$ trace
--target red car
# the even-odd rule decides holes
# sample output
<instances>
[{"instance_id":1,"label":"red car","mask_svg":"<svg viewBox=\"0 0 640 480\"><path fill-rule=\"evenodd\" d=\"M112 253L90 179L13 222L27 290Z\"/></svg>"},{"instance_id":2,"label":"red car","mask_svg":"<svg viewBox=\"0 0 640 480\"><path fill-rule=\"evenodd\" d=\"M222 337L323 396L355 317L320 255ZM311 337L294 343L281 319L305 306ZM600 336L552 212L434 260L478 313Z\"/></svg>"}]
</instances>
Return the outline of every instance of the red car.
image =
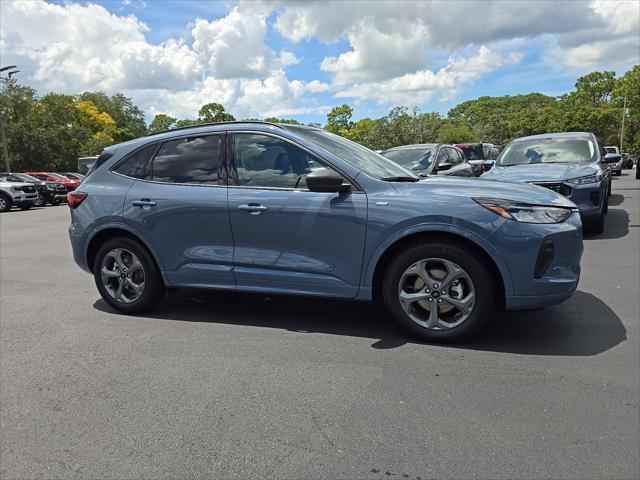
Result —
<instances>
[{"instance_id":1,"label":"red car","mask_svg":"<svg viewBox=\"0 0 640 480\"><path fill-rule=\"evenodd\" d=\"M76 189L80 183L80 180L75 180L71 179L59 174L51 172L25 172L29 175L37 178L41 180L50 181L56 182L64 184L68 191L72 191Z\"/></svg>"}]
</instances>

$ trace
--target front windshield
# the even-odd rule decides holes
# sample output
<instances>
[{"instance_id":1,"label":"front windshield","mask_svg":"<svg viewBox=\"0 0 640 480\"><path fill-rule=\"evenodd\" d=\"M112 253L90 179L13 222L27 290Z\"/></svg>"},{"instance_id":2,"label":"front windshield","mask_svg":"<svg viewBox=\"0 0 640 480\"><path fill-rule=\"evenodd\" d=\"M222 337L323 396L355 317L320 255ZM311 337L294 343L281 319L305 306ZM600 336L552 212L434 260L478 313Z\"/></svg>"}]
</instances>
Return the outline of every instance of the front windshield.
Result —
<instances>
[{"instance_id":1,"label":"front windshield","mask_svg":"<svg viewBox=\"0 0 640 480\"><path fill-rule=\"evenodd\" d=\"M590 163L596 160L596 149L592 140L584 138L568 137L570 138L551 138L535 140L513 142L507 146L497 160L497 165L505 167L509 166L520 165L548 163Z\"/></svg>"},{"instance_id":2,"label":"front windshield","mask_svg":"<svg viewBox=\"0 0 640 480\"><path fill-rule=\"evenodd\" d=\"M16 182L21 183L22 181L17 177L13 175L9 174L0 174L0 181L5 182Z\"/></svg>"},{"instance_id":3,"label":"front windshield","mask_svg":"<svg viewBox=\"0 0 640 480\"><path fill-rule=\"evenodd\" d=\"M435 148L406 148L404 149L389 150L382 153L383 156L391 160L412 171L422 171L427 170L430 166L435 152Z\"/></svg>"},{"instance_id":4,"label":"front windshield","mask_svg":"<svg viewBox=\"0 0 640 480\"><path fill-rule=\"evenodd\" d=\"M29 175L17 173L12 174L12 175L17 177L22 180L26 182L37 182L40 180L36 178Z\"/></svg>"},{"instance_id":5,"label":"front windshield","mask_svg":"<svg viewBox=\"0 0 640 480\"><path fill-rule=\"evenodd\" d=\"M296 128L295 133L301 137L322 147L329 152L334 155L370 176L377 179L384 179L406 177L413 179L419 178L408 170L369 149L349 140L337 135L318 129Z\"/></svg>"}]
</instances>

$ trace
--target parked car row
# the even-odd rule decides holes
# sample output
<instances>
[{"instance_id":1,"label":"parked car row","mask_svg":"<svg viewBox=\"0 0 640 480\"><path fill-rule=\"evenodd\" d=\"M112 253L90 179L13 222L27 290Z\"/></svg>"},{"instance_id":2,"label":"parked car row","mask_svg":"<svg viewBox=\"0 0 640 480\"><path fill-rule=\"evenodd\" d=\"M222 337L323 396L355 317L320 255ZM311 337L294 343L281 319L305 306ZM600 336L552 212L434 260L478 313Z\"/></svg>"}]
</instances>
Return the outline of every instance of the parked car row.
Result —
<instances>
[{"instance_id":1,"label":"parked car row","mask_svg":"<svg viewBox=\"0 0 640 480\"><path fill-rule=\"evenodd\" d=\"M85 177L80 174L72 173L32 172L26 173L0 172L0 212L6 212L14 206L23 210L27 210L33 207L43 207L48 204L57 205L66 200L67 193L75 189Z\"/></svg>"},{"instance_id":2,"label":"parked car row","mask_svg":"<svg viewBox=\"0 0 640 480\"><path fill-rule=\"evenodd\" d=\"M490 171L476 179L460 147L432 144L391 149L380 155L360 145L323 130L298 125L278 125L247 121L198 126L162 132L105 149L80 187L67 195L72 217L69 232L75 261L82 269L93 274L98 291L107 303L123 313L138 314L157 306L169 288L192 287L381 301L396 322L418 337L434 341L455 341L475 333L498 309L531 309L559 303L571 296L578 286L583 247L581 214L587 220L605 211L610 173L604 162L619 161L618 157L603 156L594 135L583 133L539 136L516 140L505 148Z\"/></svg>"}]
</instances>

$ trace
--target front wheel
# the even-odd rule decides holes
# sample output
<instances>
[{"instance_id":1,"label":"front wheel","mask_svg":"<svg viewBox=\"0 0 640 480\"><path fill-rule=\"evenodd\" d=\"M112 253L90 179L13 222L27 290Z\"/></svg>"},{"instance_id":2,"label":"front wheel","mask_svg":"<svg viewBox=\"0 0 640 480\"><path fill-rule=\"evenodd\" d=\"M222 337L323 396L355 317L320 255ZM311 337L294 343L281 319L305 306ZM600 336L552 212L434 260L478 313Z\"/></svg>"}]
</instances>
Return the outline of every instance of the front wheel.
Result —
<instances>
[{"instance_id":1,"label":"front wheel","mask_svg":"<svg viewBox=\"0 0 640 480\"><path fill-rule=\"evenodd\" d=\"M97 253L93 269L95 283L103 299L113 308L123 313L130 314L144 313L150 310L160 302L165 295L166 289L161 274L149 252L137 241L124 237L119 237L106 241Z\"/></svg>"},{"instance_id":2,"label":"front wheel","mask_svg":"<svg viewBox=\"0 0 640 480\"><path fill-rule=\"evenodd\" d=\"M616 176L621 176L622 171L620 170L615 172L616 174Z\"/></svg>"},{"instance_id":3,"label":"front wheel","mask_svg":"<svg viewBox=\"0 0 640 480\"><path fill-rule=\"evenodd\" d=\"M48 202L53 206L58 206L61 202L61 201L57 199L53 199Z\"/></svg>"},{"instance_id":4,"label":"front wheel","mask_svg":"<svg viewBox=\"0 0 640 480\"><path fill-rule=\"evenodd\" d=\"M10 210L13 204L13 203L10 197L4 194L0 194L0 212L6 212Z\"/></svg>"},{"instance_id":5,"label":"front wheel","mask_svg":"<svg viewBox=\"0 0 640 480\"><path fill-rule=\"evenodd\" d=\"M28 210L32 208L33 206L33 204L31 203L28 203L20 205L20 210Z\"/></svg>"},{"instance_id":6,"label":"front wheel","mask_svg":"<svg viewBox=\"0 0 640 480\"><path fill-rule=\"evenodd\" d=\"M34 202L34 206L38 207L42 207L46 206L47 201L43 193L39 192L38 192L36 200Z\"/></svg>"},{"instance_id":7,"label":"front wheel","mask_svg":"<svg viewBox=\"0 0 640 480\"><path fill-rule=\"evenodd\" d=\"M495 310L496 299L495 282L486 264L466 249L455 244L433 243L414 245L403 252L388 266L383 281L383 296L386 308L397 323L414 335L424 340L442 342L451 342L458 341L474 333L491 318Z\"/></svg>"}]
</instances>

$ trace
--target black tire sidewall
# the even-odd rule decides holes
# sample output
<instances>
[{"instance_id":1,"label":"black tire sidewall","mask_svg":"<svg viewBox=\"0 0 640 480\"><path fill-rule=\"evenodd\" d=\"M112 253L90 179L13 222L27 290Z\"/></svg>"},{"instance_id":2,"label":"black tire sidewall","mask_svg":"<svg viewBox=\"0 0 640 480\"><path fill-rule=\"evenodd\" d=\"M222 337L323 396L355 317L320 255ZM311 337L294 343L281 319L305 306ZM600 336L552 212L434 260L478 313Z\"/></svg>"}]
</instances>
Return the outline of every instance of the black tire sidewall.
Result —
<instances>
[{"instance_id":1,"label":"black tire sidewall","mask_svg":"<svg viewBox=\"0 0 640 480\"><path fill-rule=\"evenodd\" d=\"M161 274L153 258L146 248L140 243L132 239L124 237L117 237L106 241L99 249L95 257L93 268L94 279L98 290L102 297L112 308L126 314L135 314L147 312L153 308L161 301L165 294L166 290ZM106 254L115 248L123 248L128 250L135 254L140 260L143 266L145 277L145 288L141 297L134 302L127 304L120 303L110 296L103 285L100 272L103 259Z\"/></svg>"},{"instance_id":2,"label":"black tire sidewall","mask_svg":"<svg viewBox=\"0 0 640 480\"><path fill-rule=\"evenodd\" d=\"M0 212L6 212L12 209L13 203L12 199L7 195L5 194L0 194L5 203L5 207L1 209L0 208Z\"/></svg>"},{"instance_id":3,"label":"black tire sidewall","mask_svg":"<svg viewBox=\"0 0 640 480\"><path fill-rule=\"evenodd\" d=\"M383 283L383 297L385 305L390 314L399 325L412 334L424 340L442 342L452 342L464 339L476 332L493 316L496 306L496 281L491 273L490 268L473 252L461 245L445 243L435 243L413 245L402 252L391 262L385 272ZM400 278L406 269L414 263L425 258L442 258L454 262L467 272L474 286L476 298L473 311L470 317L459 326L449 330L440 331L427 329L418 325L405 314L400 304L397 291Z\"/></svg>"}]
</instances>

